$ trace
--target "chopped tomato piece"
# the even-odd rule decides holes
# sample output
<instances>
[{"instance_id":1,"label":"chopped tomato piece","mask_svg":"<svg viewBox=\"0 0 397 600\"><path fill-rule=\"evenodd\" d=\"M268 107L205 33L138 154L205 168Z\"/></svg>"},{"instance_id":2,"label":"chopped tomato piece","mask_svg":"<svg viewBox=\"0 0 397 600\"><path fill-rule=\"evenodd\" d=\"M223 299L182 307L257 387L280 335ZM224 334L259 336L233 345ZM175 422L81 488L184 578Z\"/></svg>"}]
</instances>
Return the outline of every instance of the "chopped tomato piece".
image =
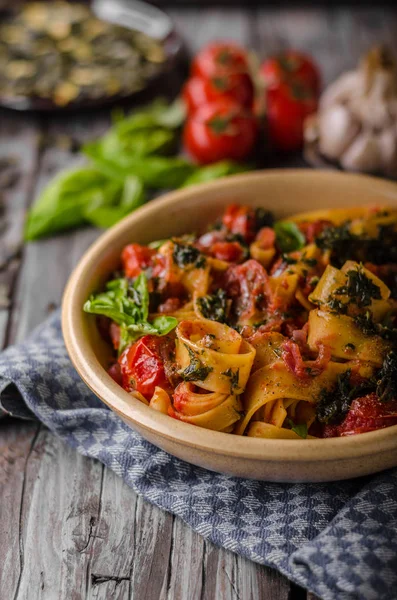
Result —
<instances>
[{"instance_id":1,"label":"chopped tomato piece","mask_svg":"<svg viewBox=\"0 0 397 600\"><path fill-rule=\"evenodd\" d=\"M296 343L291 340L287 340L283 345L282 358L289 370L297 377L301 379L307 379L313 376L317 376L325 369L331 358L331 353L330 348L324 345L320 345L318 355L315 361L304 361L302 357L300 348L297 343Z\"/></svg>"},{"instance_id":2,"label":"chopped tomato piece","mask_svg":"<svg viewBox=\"0 0 397 600\"><path fill-rule=\"evenodd\" d=\"M121 257L123 267L126 277L133 278L139 275L141 271L151 266L153 257L156 253L156 251L145 246L133 243L128 245L123 249Z\"/></svg>"},{"instance_id":3,"label":"chopped tomato piece","mask_svg":"<svg viewBox=\"0 0 397 600\"><path fill-rule=\"evenodd\" d=\"M317 237L321 234L323 230L333 225L332 221L321 219L312 222L304 221L298 224L299 229L305 236L307 243L313 243Z\"/></svg>"},{"instance_id":4,"label":"chopped tomato piece","mask_svg":"<svg viewBox=\"0 0 397 600\"><path fill-rule=\"evenodd\" d=\"M255 236L255 212L250 207L233 204L226 209L223 218L223 224L232 234L240 235L248 242L252 241Z\"/></svg>"},{"instance_id":5,"label":"chopped tomato piece","mask_svg":"<svg viewBox=\"0 0 397 600\"><path fill-rule=\"evenodd\" d=\"M120 367L119 363L115 363L108 369L108 373L116 383L122 386L122 376Z\"/></svg>"},{"instance_id":6,"label":"chopped tomato piece","mask_svg":"<svg viewBox=\"0 0 397 600\"><path fill-rule=\"evenodd\" d=\"M276 235L274 230L269 227L263 227L258 233L256 237L256 241L262 249L269 249L274 247L276 239Z\"/></svg>"},{"instance_id":7,"label":"chopped tomato piece","mask_svg":"<svg viewBox=\"0 0 397 600\"><path fill-rule=\"evenodd\" d=\"M375 392L353 400L350 410L342 423L338 425L325 425L323 432L323 437L335 437L352 435L376 430L397 424L397 399L387 402L381 402Z\"/></svg>"},{"instance_id":8,"label":"chopped tomato piece","mask_svg":"<svg viewBox=\"0 0 397 600\"><path fill-rule=\"evenodd\" d=\"M231 262L238 262L242 259L243 255L243 249L238 242L217 242L213 244L210 250L211 255L217 259L226 261Z\"/></svg>"},{"instance_id":9,"label":"chopped tomato piece","mask_svg":"<svg viewBox=\"0 0 397 600\"><path fill-rule=\"evenodd\" d=\"M234 299L234 311L242 318L249 318L254 315L257 303L269 296L269 292L268 276L263 266L257 260L251 259L242 264L230 267L227 272L225 284L227 293Z\"/></svg>"},{"instance_id":10,"label":"chopped tomato piece","mask_svg":"<svg viewBox=\"0 0 397 600\"><path fill-rule=\"evenodd\" d=\"M170 297L163 303L159 305L158 310L158 312L163 313L171 313L179 309L181 305L181 301L179 298L175 297Z\"/></svg>"},{"instance_id":11,"label":"chopped tomato piece","mask_svg":"<svg viewBox=\"0 0 397 600\"><path fill-rule=\"evenodd\" d=\"M148 401L152 396L157 385L167 389L169 386L166 378L163 361L160 356L159 347L161 339L155 336L148 335L143 337L134 344L125 350L119 359L122 378L122 387L128 391L139 391Z\"/></svg>"},{"instance_id":12,"label":"chopped tomato piece","mask_svg":"<svg viewBox=\"0 0 397 600\"><path fill-rule=\"evenodd\" d=\"M119 325L114 322L111 322L109 330L110 337L114 348L118 351L120 340L120 329Z\"/></svg>"}]
</instances>

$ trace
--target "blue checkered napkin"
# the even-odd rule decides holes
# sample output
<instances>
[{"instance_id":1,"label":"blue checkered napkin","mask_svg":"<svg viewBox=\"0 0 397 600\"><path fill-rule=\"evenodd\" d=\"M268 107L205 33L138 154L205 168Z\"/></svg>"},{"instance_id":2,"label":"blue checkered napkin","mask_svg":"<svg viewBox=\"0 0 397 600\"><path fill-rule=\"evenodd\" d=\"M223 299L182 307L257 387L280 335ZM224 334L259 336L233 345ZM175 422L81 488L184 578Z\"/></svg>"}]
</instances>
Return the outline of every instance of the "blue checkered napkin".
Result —
<instances>
[{"instance_id":1,"label":"blue checkered napkin","mask_svg":"<svg viewBox=\"0 0 397 600\"><path fill-rule=\"evenodd\" d=\"M326 600L397 600L397 470L353 481L325 484L278 484L239 479L207 471L178 460L153 446L129 428L97 399L80 379L68 358L61 334L59 314L55 314L22 345L10 348L0 355L0 394L2 407L8 413L22 417L36 416L51 430L82 454L98 459L122 477L134 490L159 507L178 515L196 531L213 542L257 562L277 569L300 585L307 588Z\"/></svg>"}]
</instances>

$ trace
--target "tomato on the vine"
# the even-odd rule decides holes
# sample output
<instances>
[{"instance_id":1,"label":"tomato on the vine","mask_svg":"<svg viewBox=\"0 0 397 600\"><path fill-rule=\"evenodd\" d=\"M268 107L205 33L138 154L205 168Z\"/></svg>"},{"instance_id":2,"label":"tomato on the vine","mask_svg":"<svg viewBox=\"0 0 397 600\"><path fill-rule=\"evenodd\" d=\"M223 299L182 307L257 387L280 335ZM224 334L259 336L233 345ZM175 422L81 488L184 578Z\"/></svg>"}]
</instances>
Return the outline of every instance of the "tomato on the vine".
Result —
<instances>
[{"instance_id":1,"label":"tomato on the vine","mask_svg":"<svg viewBox=\"0 0 397 600\"><path fill-rule=\"evenodd\" d=\"M271 142L277 149L284 151L292 151L297 150L303 145L303 125L306 117L314 112L317 108L317 97L312 91L305 87L298 84L289 85L284 83L273 89L269 89L267 93L267 116L268 130Z\"/></svg>"},{"instance_id":2,"label":"tomato on the vine","mask_svg":"<svg viewBox=\"0 0 397 600\"><path fill-rule=\"evenodd\" d=\"M253 105L254 89L252 81L248 73L231 73L215 75L207 78L197 76L191 77L186 83L183 89L182 95L189 115L202 105L208 103L224 98L234 101L242 106L249 108Z\"/></svg>"},{"instance_id":3,"label":"tomato on the vine","mask_svg":"<svg viewBox=\"0 0 397 600\"><path fill-rule=\"evenodd\" d=\"M241 160L247 158L252 151L256 140L257 132L257 123L255 117L235 102L225 99L221 99L216 102L204 105L196 110L188 119L185 125L183 136L184 145L189 154L198 162L203 164L219 161L224 159Z\"/></svg>"},{"instance_id":4,"label":"tomato on the vine","mask_svg":"<svg viewBox=\"0 0 397 600\"><path fill-rule=\"evenodd\" d=\"M191 74L206 78L233 73L244 73L249 72L249 62L248 55L245 49L233 42L222 41L224 42L212 42L199 51L193 61L191 69Z\"/></svg>"},{"instance_id":5,"label":"tomato on the vine","mask_svg":"<svg viewBox=\"0 0 397 600\"><path fill-rule=\"evenodd\" d=\"M308 88L315 94L319 94L321 83L321 79L319 69L311 58L305 54L295 50L287 50L279 54L264 61L261 66L260 73L268 90L277 87L284 82L296 82Z\"/></svg>"}]
</instances>

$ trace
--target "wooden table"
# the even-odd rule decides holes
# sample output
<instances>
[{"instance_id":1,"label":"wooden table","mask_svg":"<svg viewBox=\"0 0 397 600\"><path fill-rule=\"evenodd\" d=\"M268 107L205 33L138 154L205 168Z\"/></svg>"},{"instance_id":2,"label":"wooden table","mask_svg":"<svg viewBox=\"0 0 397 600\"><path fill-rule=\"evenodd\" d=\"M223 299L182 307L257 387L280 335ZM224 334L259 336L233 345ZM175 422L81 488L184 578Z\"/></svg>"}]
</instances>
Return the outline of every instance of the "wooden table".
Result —
<instances>
[{"instance_id":1,"label":"wooden table","mask_svg":"<svg viewBox=\"0 0 397 600\"><path fill-rule=\"evenodd\" d=\"M152 506L137 495L100 463L80 456L39 424L3 419L0 423L0 600L31 600L134 599L207 600L302 600L311 596L274 571L255 564L206 541L175 517ZM85 229L51 239L22 246L21 239L25 212L38 192L59 169L77 164L83 160L69 145L70 138L81 142L103 132L109 123L109 112L100 111L86 114L47 117L0 112L1 156L18 156L20 173L16 181L5 190L1 222L0 269L0 345L4 346L21 340L60 303L65 282L81 255L99 234L97 230ZM302 48L313 54L321 66L326 83L348 67L354 66L361 53L375 42L387 42L397 50L397 16L392 10L292 9L199 9L185 10L181 8L170 11L190 50L194 52L204 43L215 38L233 38L253 48L262 56L287 46Z\"/></svg>"}]
</instances>

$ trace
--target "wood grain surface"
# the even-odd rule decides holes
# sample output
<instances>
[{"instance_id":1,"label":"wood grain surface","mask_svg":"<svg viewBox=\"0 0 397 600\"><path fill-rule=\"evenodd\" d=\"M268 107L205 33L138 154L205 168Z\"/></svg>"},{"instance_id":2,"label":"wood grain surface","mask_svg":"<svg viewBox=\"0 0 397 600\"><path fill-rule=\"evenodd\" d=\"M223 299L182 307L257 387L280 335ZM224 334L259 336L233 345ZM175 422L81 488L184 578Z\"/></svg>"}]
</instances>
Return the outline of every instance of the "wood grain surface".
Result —
<instances>
[{"instance_id":1,"label":"wood grain surface","mask_svg":"<svg viewBox=\"0 0 397 600\"><path fill-rule=\"evenodd\" d=\"M0 419L0 600L158 600L315 600L314 596L305 592L274 571L251 562L211 544L192 531L177 518L154 507L139 497L114 474L95 461L82 457L37 423ZM72 150L76 145L101 133L109 123L109 113L101 111L45 117L2 111L0 115L0 158L14 156L17 160L16 176L1 192L0 256L0 347L21 340L59 304L68 275L84 251L101 232L94 229L86 229L22 246L22 231L25 211L45 184L60 169L77 164L83 158ZM326 84L346 68L354 66L361 53L374 43L387 42L397 51L397 16L391 9L275 9L207 8L186 10L181 7L169 10L189 51L194 52L206 42L215 38L234 39L251 47L261 57L287 46L294 46L312 53L318 59ZM302 165L302 159L293 157L277 162L278 166Z\"/></svg>"}]
</instances>

